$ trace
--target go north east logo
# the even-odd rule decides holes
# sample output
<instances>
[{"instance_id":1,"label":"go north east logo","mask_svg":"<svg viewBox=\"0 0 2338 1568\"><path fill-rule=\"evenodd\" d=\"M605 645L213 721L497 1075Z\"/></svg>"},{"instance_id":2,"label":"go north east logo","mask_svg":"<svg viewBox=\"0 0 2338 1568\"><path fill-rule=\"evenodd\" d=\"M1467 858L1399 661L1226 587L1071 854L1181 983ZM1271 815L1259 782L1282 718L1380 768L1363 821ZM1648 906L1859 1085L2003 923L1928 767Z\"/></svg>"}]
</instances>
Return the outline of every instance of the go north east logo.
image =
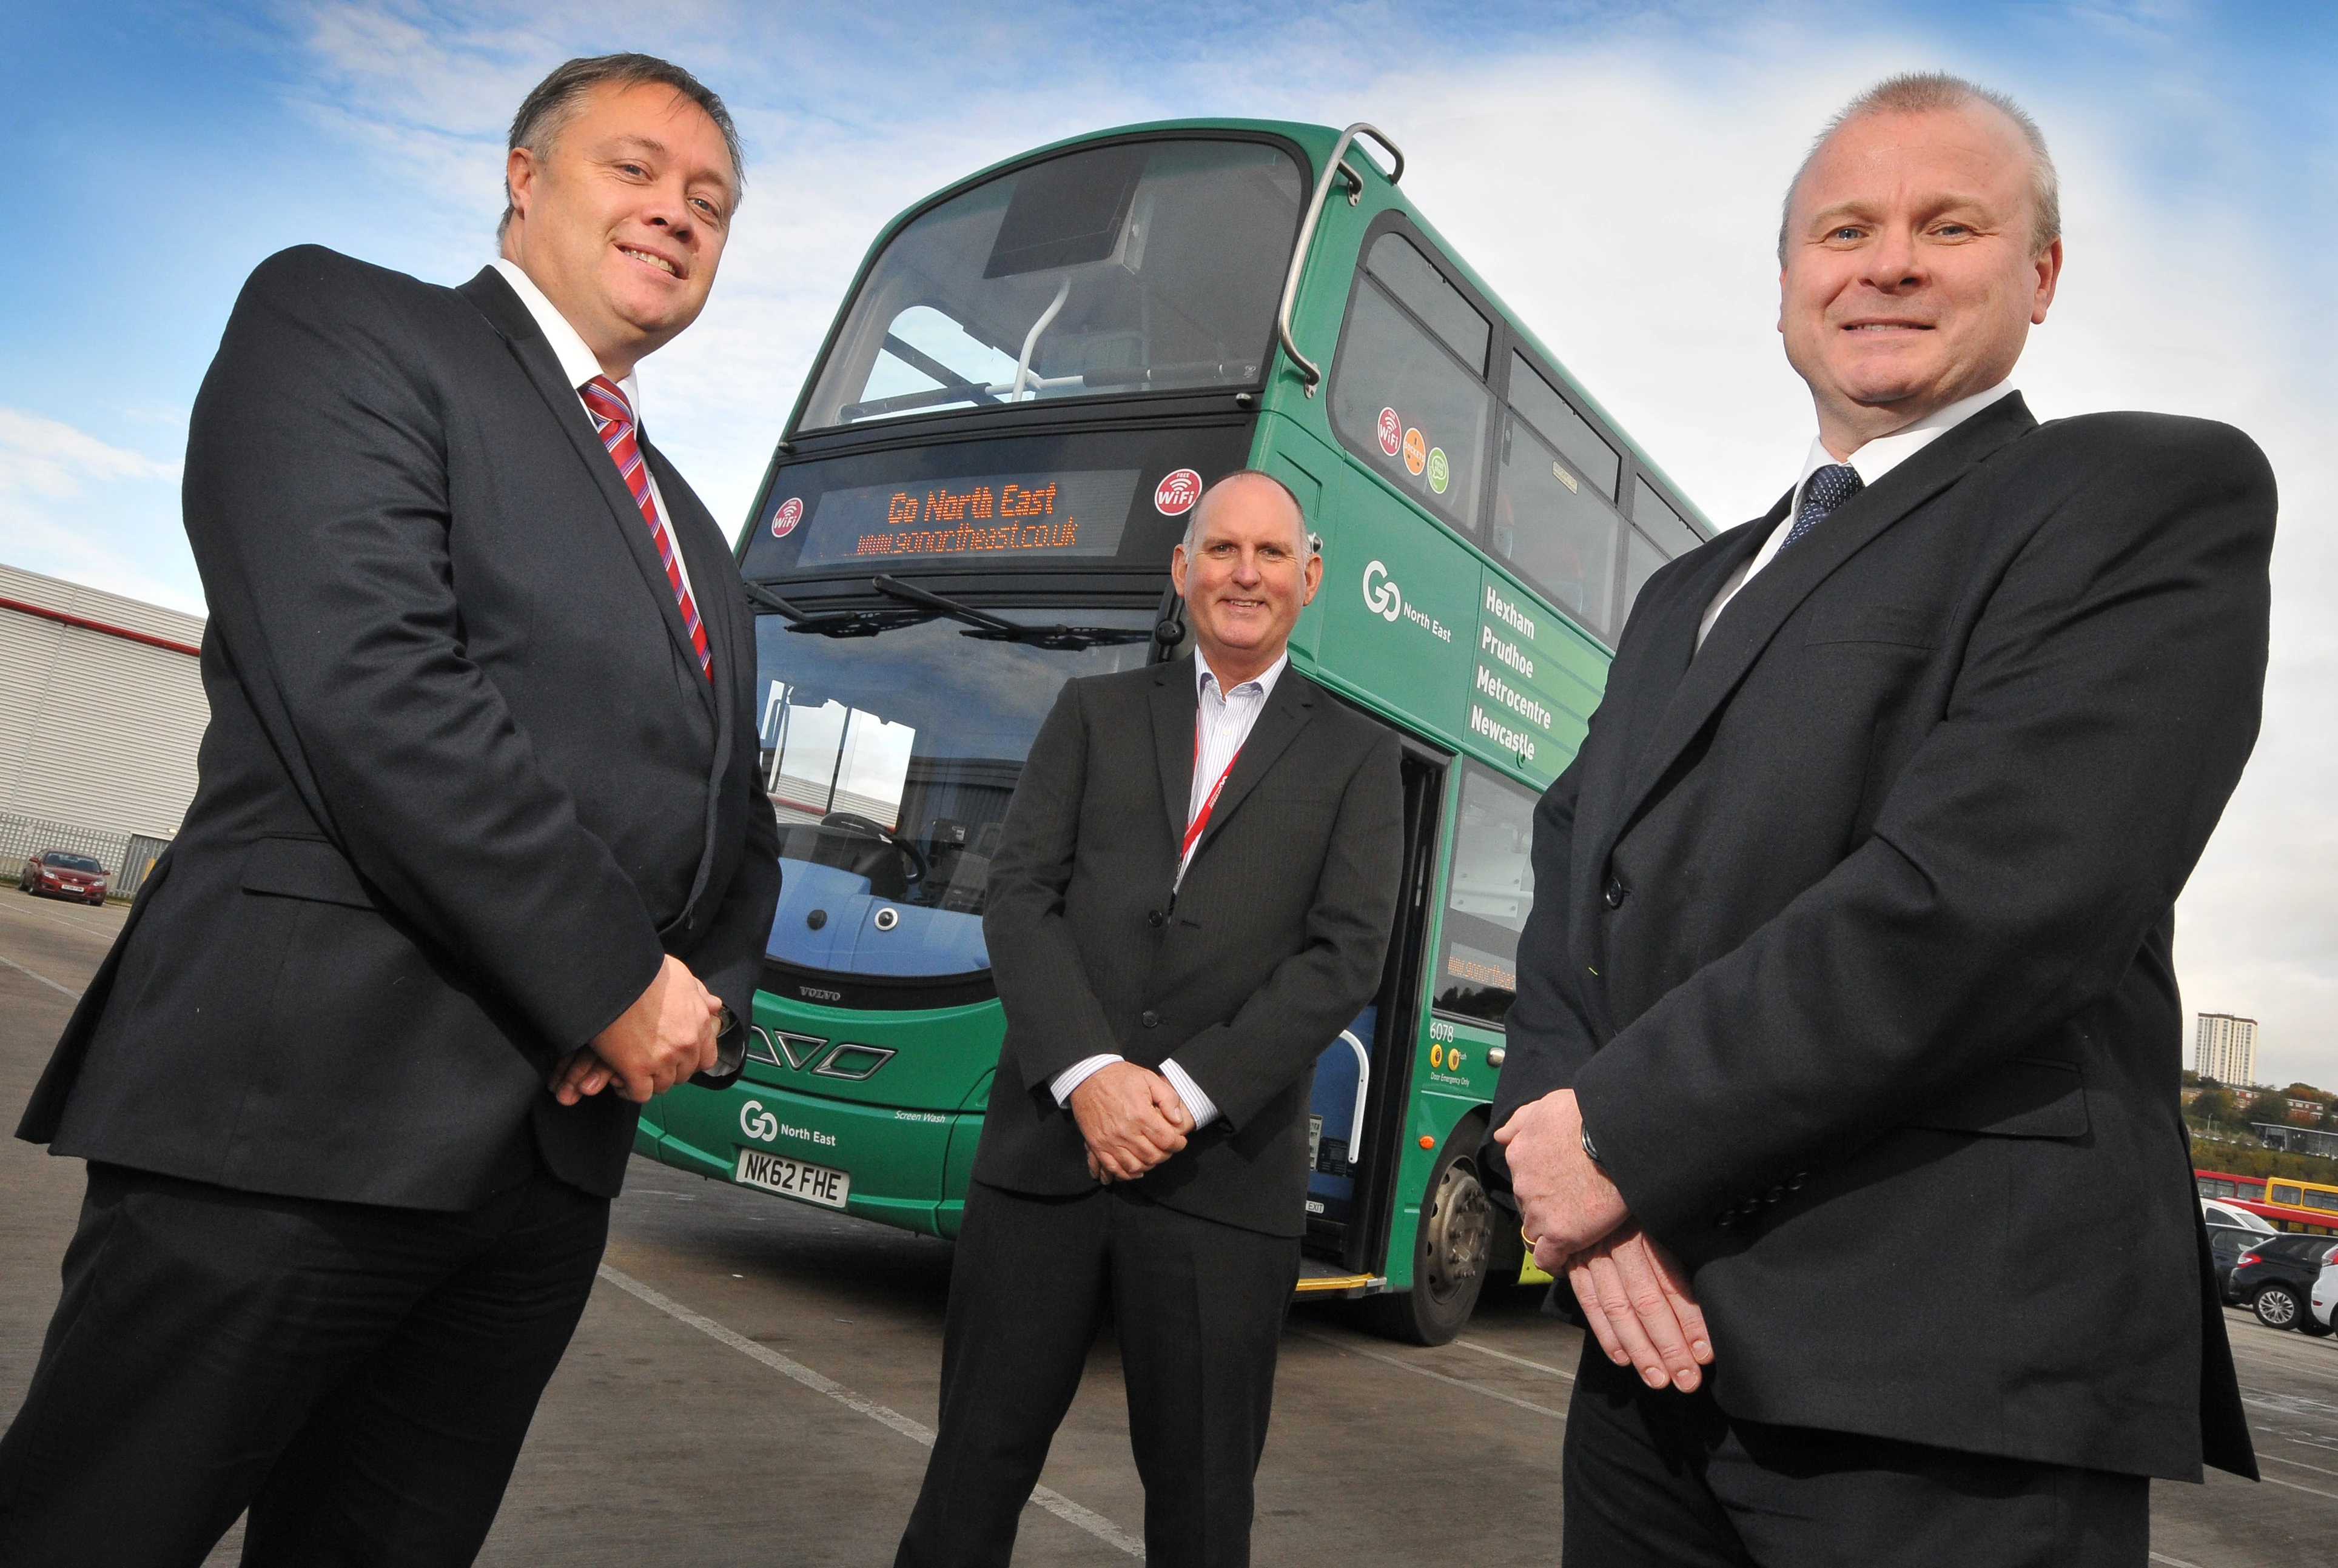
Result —
<instances>
[{"instance_id":1,"label":"go north east logo","mask_svg":"<svg viewBox=\"0 0 2338 1568\"><path fill-rule=\"evenodd\" d=\"M1390 577L1384 563L1375 559L1365 568L1361 581L1362 600L1369 611L1393 623L1400 618L1412 622L1442 642L1451 643L1453 632L1434 618L1406 602L1397 583Z\"/></svg>"}]
</instances>

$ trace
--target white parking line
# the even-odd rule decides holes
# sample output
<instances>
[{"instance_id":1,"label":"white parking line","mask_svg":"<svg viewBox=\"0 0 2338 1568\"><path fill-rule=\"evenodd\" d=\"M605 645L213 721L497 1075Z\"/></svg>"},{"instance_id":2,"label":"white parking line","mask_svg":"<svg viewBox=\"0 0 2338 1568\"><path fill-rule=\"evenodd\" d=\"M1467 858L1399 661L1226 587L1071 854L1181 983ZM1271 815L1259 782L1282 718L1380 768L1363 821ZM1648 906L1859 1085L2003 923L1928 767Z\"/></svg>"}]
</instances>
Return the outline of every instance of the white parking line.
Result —
<instances>
[{"instance_id":1,"label":"white parking line","mask_svg":"<svg viewBox=\"0 0 2338 1568\"><path fill-rule=\"evenodd\" d=\"M1432 1380L1563 1421L1567 1419L1565 1412L1448 1376L1383 1353L1363 1348L1361 1344L1308 1329L1290 1329L1294 1335Z\"/></svg>"},{"instance_id":2,"label":"white parking line","mask_svg":"<svg viewBox=\"0 0 2338 1568\"><path fill-rule=\"evenodd\" d=\"M118 924L107 925L90 918L63 916L48 909L9 905L0 905L0 912L37 919L86 935L110 939L119 929Z\"/></svg>"},{"instance_id":3,"label":"white parking line","mask_svg":"<svg viewBox=\"0 0 2338 1568\"><path fill-rule=\"evenodd\" d=\"M2297 1490L2338 1502L2338 1494L2315 1488L2265 1475L2260 1478L2265 1483Z\"/></svg>"},{"instance_id":4,"label":"white parking line","mask_svg":"<svg viewBox=\"0 0 2338 1568\"><path fill-rule=\"evenodd\" d=\"M2169 1568L2198 1568L2198 1565L2156 1552L2150 1552L2148 1555L2150 1563L2166 1565Z\"/></svg>"},{"instance_id":5,"label":"white parking line","mask_svg":"<svg viewBox=\"0 0 2338 1568\"><path fill-rule=\"evenodd\" d=\"M693 1311L604 1262L598 1269L600 1277L656 1309L824 1396L928 1448L935 1440L935 1432L917 1421L867 1398L830 1378L701 1314ZM1144 1544L1104 1516L1045 1486L1035 1487L1029 1502L1127 1554L1143 1560L1145 1555Z\"/></svg>"},{"instance_id":6,"label":"white parking line","mask_svg":"<svg viewBox=\"0 0 2338 1568\"><path fill-rule=\"evenodd\" d=\"M4 956L0 956L0 964L25 975L37 982L78 1001L82 993L38 973Z\"/></svg>"},{"instance_id":7,"label":"white parking line","mask_svg":"<svg viewBox=\"0 0 2338 1568\"><path fill-rule=\"evenodd\" d=\"M1569 1383L1576 1381L1576 1375L1551 1366L1516 1356L1469 1339L1458 1338L1450 1342L1457 1347L1470 1350L1478 1354L1542 1372L1559 1378Z\"/></svg>"}]
</instances>

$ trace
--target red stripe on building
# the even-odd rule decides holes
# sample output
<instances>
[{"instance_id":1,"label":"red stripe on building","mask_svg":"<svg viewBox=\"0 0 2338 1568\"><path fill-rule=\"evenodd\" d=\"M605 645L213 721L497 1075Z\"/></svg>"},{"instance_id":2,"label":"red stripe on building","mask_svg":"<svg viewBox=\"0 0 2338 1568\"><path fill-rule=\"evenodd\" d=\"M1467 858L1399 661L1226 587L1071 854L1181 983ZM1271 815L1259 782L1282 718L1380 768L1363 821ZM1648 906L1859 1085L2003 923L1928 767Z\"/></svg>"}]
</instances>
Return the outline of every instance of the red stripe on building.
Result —
<instances>
[{"instance_id":1,"label":"red stripe on building","mask_svg":"<svg viewBox=\"0 0 2338 1568\"><path fill-rule=\"evenodd\" d=\"M78 628L195 657L201 656L198 646L28 603L0 597L0 608Z\"/></svg>"}]
</instances>

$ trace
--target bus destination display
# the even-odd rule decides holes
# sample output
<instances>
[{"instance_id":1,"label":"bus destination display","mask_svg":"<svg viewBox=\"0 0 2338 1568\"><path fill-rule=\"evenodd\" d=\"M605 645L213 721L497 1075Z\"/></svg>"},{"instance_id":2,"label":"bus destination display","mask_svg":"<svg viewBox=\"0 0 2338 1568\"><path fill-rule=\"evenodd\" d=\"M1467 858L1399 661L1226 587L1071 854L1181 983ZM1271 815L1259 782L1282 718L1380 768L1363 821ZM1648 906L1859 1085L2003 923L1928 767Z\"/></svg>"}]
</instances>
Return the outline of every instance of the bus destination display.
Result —
<instances>
[{"instance_id":1,"label":"bus destination display","mask_svg":"<svg viewBox=\"0 0 2338 1568\"><path fill-rule=\"evenodd\" d=\"M880 485L830 492L815 500L798 565L823 564L862 559L997 556L1027 560L1112 555L1117 551L1142 471L1133 469L1040 472L984 475L911 485ZM781 532L790 497L774 514L773 531Z\"/></svg>"}]
</instances>

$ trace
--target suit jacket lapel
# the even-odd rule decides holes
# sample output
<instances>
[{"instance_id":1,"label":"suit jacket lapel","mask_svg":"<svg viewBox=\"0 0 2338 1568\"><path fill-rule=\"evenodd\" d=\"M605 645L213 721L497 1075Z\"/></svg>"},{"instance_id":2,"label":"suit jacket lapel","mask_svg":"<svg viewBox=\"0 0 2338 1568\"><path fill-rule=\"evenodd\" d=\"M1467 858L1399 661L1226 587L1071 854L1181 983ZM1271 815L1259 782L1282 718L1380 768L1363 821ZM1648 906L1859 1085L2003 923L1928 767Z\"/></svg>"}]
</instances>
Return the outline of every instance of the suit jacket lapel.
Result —
<instances>
[{"instance_id":1,"label":"suit jacket lapel","mask_svg":"<svg viewBox=\"0 0 2338 1568\"><path fill-rule=\"evenodd\" d=\"M1240 750L1224 787L1212 812L1209 825L1195 850L1196 858L1205 852L1247 797L1311 718L1318 689L1287 665Z\"/></svg>"},{"instance_id":2,"label":"suit jacket lapel","mask_svg":"<svg viewBox=\"0 0 2338 1568\"><path fill-rule=\"evenodd\" d=\"M1197 714L1194 654L1190 655L1157 668L1152 697L1152 718L1164 808L1164 823L1173 858L1180 851L1191 789Z\"/></svg>"},{"instance_id":3,"label":"suit jacket lapel","mask_svg":"<svg viewBox=\"0 0 2338 1568\"><path fill-rule=\"evenodd\" d=\"M1722 587L1758 550L1791 500L1791 491L1764 516L1712 543L1707 559L1693 562L1643 593L1610 671L1597 722L1620 726L1612 749L1602 748L1611 760L1584 779L1585 800L1577 822L1619 824L1626 819L1624 811L1603 809L1636 775L1633 765L1653 741L1697 654L1696 634L1704 612ZM1576 907L1596 897L1606 875L1604 845L1600 853L1573 856L1570 894ZM1580 936L1590 928L1578 921L1574 927Z\"/></svg>"},{"instance_id":4,"label":"suit jacket lapel","mask_svg":"<svg viewBox=\"0 0 2338 1568\"><path fill-rule=\"evenodd\" d=\"M1792 549L1780 554L1734 597L1692 660L1654 730L1633 758L1620 807L1611 819L1618 835L1675 760L1724 702L1793 611L1829 575L1866 544L1960 477L1995 450L2036 426L2018 392L1983 410L1941 436L1837 509ZM1678 606L1679 615L1701 617L1707 600Z\"/></svg>"},{"instance_id":5,"label":"suit jacket lapel","mask_svg":"<svg viewBox=\"0 0 2338 1568\"><path fill-rule=\"evenodd\" d=\"M1666 586L1662 599L1645 603L1645 627L1635 629L1619 674L1611 666L1610 689L1620 677L1632 686L1624 710L1631 724L1625 740L1627 754L1636 755L1653 733L1657 718L1665 711L1697 655L1696 635L1705 610L1730 577L1755 554L1791 498L1791 491L1766 517L1716 544L1708 559L1688 565Z\"/></svg>"},{"instance_id":6,"label":"suit jacket lapel","mask_svg":"<svg viewBox=\"0 0 2338 1568\"><path fill-rule=\"evenodd\" d=\"M598 485L624 545L651 588L672 639L694 668L696 655L672 588L640 511L573 387L567 384L557 359L528 310L501 275L490 265L458 289L505 339Z\"/></svg>"}]
</instances>

